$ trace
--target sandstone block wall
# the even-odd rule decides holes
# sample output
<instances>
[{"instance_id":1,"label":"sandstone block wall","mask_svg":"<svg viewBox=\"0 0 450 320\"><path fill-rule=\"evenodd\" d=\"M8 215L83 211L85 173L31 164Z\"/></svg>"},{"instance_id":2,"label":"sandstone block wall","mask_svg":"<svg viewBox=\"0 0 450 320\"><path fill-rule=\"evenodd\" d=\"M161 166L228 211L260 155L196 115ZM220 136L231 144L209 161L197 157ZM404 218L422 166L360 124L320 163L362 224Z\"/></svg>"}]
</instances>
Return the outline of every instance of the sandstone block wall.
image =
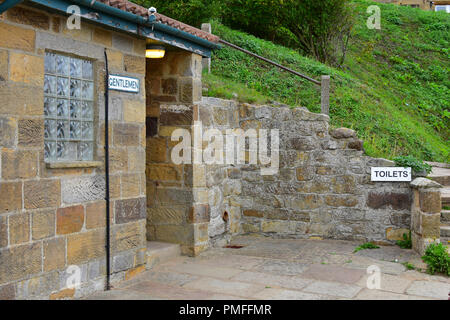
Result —
<instances>
[{"instance_id":1,"label":"sandstone block wall","mask_svg":"<svg viewBox=\"0 0 450 320\"><path fill-rule=\"evenodd\" d=\"M434 181L423 178L417 178L410 184L413 189L413 201L411 211L411 232L412 248L421 255L423 255L428 245L432 243L440 243L441 209L441 193L440 191L441 185Z\"/></svg>"},{"instance_id":2,"label":"sandstone block wall","mask_svg":"<svg viewBox=\"0 0 450 320\"><path fill-rule=\"evenodd\" d=\"M194 200L193 188L200 183L197 179L199 168L189 164L175 164L171 158L172 149L179 142L171 140L172 132L178 128L190 131L198 113L197 103L201 100L201 84L202 58L198 55L182 51L167 51L163 59L147 59L146 92L147 90L146 129L147 148L146 157L147 223L147 239L177 243L181 244L182 252L186 254L195 255L208 245L207 224L209 217L209 209L205 206L197 205Z\"/></svg>"},{"instance_id":3,"label":"sandstone block wall","mask_svg":"<svg viewBox=\"0 0 450 320\"><path fill-rule=\"evenodd\" d=\"M158 102L158 114L147 106L147 114L157 114L159 118L153 120L157 125L152 137L147 139L147 190L148 204L147 219L147 239L181 243L184 253L194 255L212 245L224 245L233 235L255 233L274 237L351 239L365 241L386 242L402 239L403 233L409 233L412 194L408 182L370 182L370 166L394 166L393 162L383 159L374 159L363 154L363 141L359 140L353 130L343 128L330 129L328 116L309 112L304 108L291 109L281 105L254 106L216 98L203 97L201 101L193 101L189 104L182 103L179 96L174 95L175 103ZM209 129L216 129L224 136L229 129L278 129L280 141L279 152L279 171L273 175L261 175L260 165L227 164L225 160L220 164L194 164L174 165L170 155L171 149L180 142L171 140L170 136L177 127L190 130L192 138L195 121L200 121L204 132ZM247 146L245 153L246 161L256 152ZM209 143L203 140L200 151L204 151ZM147 66L148 73L153 68Z\"/></svg>"},{"instance_id":4,"label":"sandstone block wall","mask_svg":"<svg viewBox=\"0 0 450 320\"><path fill-rule=\"evenodd\" d=\"M0 299L57 298L79 297L93 290L103 290L105 274L105 223L104 132L104 78L105 74L104 49L107 49L111 73L117 73L139 78L142 84L140 94L110 92L110 118L111 214L112 229L111 233L113 281L123 279L145 263L146 188L145 183L145 41L131 38L83 22L80 30L68 30L64 17L18 5L0 16L0 232ZM77 166L67 163L52 167L44 162L44 119L43 104L44 57L46 49L77 56L94 61L95 81L95 136L94 161ZM66 288L66 280L70 275L66 270L73 264L81 269L81 286L76 289Z\"/></svg>"},{"instance_id":5,"label":"sandstone block wall","mask_svg":"<svg viewBox=\"0 0 450 320\"><path fill-rule=\"evenodd\" d=\"M140 78L142 90L137 94L110 91L110 141L111 233L113 282L128 278L144 269L146 239L180 243L184 254L195 255L212 245L224 245L234 234L255 233L276 237L353 239L387 241L399 239L410 227L411 194L408 183L370 183L370 166L393 166L389 161L367 157L363 154L361 142L350 129L330 130L327 116L311 113L302 108L290 109L284 106L254 106L221 99L201 97L201 57L187 52L167 50L164 59L145 61L145 42L87 24L79 30L67 30L64 18L20 5L0 17L0 299L80 297L94 290L103 290L105 272L104 129L104 48L108 53L110 72ZM43 102L43 82L45 49L93 60L95 73L95 131L96 141L94 161L82 165L70 163L55 165L44 163L43 133L44 125ZM171 139L172 132L179 127L192 132L195 121L201 121L204 129L216 129L223 133L229 129L278 129L280 133L280 168L274 176L262 176L258 165L198 164L174 164L170 153L179 142ZM82 283L78 289L67 288L68 268L73 265L80 267ZM255 150L247 150L245 155L248 160ZM204 150L208 143L203 143L198 149Z\"/></svg>"}]
</instances>

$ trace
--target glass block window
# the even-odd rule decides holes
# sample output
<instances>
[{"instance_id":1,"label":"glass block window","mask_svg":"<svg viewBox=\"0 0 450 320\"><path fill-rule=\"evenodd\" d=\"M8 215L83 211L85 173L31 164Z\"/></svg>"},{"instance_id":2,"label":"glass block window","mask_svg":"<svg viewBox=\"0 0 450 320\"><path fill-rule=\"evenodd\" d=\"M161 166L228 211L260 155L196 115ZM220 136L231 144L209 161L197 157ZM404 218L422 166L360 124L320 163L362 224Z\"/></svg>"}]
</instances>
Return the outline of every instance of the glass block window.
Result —
<instances>
[{"instance_id":1,"label":"glass block window","mask_svg":"<svg viewBox=\"0 0 450 320\"><path fill-rule=\"evenodd\" d=\"M76 58L48 52L45 56L44 97L44 106L45 126L44 137L45 161L67 160L72 161L93 160L93 99L94 95L93 70L93 65L91 61Z\"/></svg>"}]
</instances>

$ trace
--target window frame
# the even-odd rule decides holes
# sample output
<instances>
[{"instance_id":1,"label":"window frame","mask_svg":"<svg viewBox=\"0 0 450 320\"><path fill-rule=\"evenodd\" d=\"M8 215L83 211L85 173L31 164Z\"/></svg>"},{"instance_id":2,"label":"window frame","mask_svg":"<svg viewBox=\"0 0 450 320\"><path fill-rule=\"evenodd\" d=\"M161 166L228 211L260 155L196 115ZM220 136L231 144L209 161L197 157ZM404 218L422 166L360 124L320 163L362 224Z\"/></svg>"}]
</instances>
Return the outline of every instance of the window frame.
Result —
<instances>
[{"instance_id":1,"label":"window frame","mask_svg":"<svg viewBox=\"0 0 450 320\"><path fill-rule=\"evenodd\" d=\"M98 60L77 55L70 53L52 50L45 50L44 57L44 62L47 54L63 56L68 59L69 66L67 75L63 75L56 72L56 61L55 64L55 69L53 73L47 71L44 63L44 86L45 86L45 76L54 76L56 83L54 87L56 91L52 94L46 93L43 86L44 106L44 161L48 168L91 167L101 166L101 162L96 161L97 141L98 110L97 103L98 86L97 82L98 64ZM46 142L51 141L55 143L55 153L58 152L57 147L57 143L61 141L68 142L73 142L77 144L77 150L74 158L58 158L56 154L54 158L46 158L45 155ZM71 138L71 101L76 100L80 102L79 109L80 114L76 121L78 121L80 126L80 133L79 137ZM91 148L92 156L88 159L79 158L79 152L78 147L81 142L91 143ZM70 58L81 59L81 76L77 77L70 74ZM66 96L58 95L57 88L58 84L57 82L58 76L67 78L67 88L68 92ZM45 136L46 120L51 120L56 121L56 131L51 139ZM62 120L66 121L68 125L67 130L68 137L61 139L57 137L58 132L58 120ZM58 116L58 99L67 99L67 116L63 117ZM50 98L55 99L55 109L52 115L47 115L45 109L45 104L46 98ZM80 95L76 97L71 96L71 80L80 80ZM88 81L92 83L92 97L84 98L83 91L83 81ZM90 139L83 139L83 122L89 122L92 124L91 133L92 135ZM83 102L87 102L91 104L91 113L90 118L85 118L81 117ZM83 61L87 61L91 63L92 73L91 78L85 78L83 74Z\"/></svg>"}]
</instances>

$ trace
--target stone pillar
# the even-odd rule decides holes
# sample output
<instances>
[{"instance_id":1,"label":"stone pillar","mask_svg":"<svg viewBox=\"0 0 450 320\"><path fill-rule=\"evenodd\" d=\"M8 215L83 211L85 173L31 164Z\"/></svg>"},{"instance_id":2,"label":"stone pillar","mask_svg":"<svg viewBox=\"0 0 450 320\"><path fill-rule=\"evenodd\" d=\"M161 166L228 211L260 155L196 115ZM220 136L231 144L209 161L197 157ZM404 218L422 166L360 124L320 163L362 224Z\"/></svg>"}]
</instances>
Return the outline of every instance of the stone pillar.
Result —
<instances>
[{"instance_id":1,"label":"stone pillar","mask_svg":"<svg viewBox=\"0 0 450 320\"><path fill-rule=\"evenodd\" d=\"M203 69L206 69L209 74L211 70L211 58L203 58L202 61ZM211 24L209 23L203 23L201 26L201 30L206 32L211 33Z\"/></svg>"},{"instance_id":2,"label":"stone pillar","mask_svg":"<svg viewBox=\"0 0 450 320\"><path fill-rule=\"evenodd\" d=\"M202 56L185 51L166 52L165 58L159 59L147 59L147 74L146 81L147 103L147 117L153 121L155 131L147 136L146 173L147 199L147 239L181 244L182 254L196 255L208 246L208 232L209 212L207 193L199 195L196 188L203 188L202 181L206 180L202 173L202 167L189 163L173 162L172 151L179 142L170 140L174 129L187 129L192 135L193 122L198 119L198 108L196 104L201 102L201 88Z\"/></svg>"},{"instance_id":3,"label":"stone pillar","mask_svg":"<svg viewBox=\"0 0 450 320\"><path fill-rule=\"evenodd\" d=\"M428 245L432 243L440 243L440 221L441 201L440 184L431 180L424 178L417 178L410 183L410 185L413 190L413 200L411 212L411 229L412 249L421 255L423 255Z\"/></svg>"},{"instance_id":4,"label":"stone pillar","mask_svg":"<svg viewBox=\"0 0 450 320\"><path fill-rule=\"evenodd\" d=\"M330 80L330 76L328 75L323 75L321 78L321 113L328 115L329 115L329 100Z\"/></svg>"}]
</instances>

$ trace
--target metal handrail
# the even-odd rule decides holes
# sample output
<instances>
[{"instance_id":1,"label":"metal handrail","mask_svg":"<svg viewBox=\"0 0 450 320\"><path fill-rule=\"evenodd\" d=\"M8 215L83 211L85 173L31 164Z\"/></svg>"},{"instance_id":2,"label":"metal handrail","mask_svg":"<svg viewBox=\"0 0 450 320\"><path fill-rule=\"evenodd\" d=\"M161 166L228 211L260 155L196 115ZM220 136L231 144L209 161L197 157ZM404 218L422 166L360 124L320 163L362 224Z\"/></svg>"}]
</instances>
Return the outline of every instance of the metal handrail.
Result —
<instances>
[{"instance_id":1,"label":"metal handrail","mask_svg":"<svg viewBox=\"0 0 450 320\"><path fill-rule=\"evenodd\" d=\"M321 86L321 112L328 115L329 113L329 95L330 75L322 75L321 81L316 80L312 78L298 72L282 65L264 57L258 55L245 49L224 40L220 39L219 42L232 48L242 52L266 62L286 71L298 76L315 84Z\"/></svg>"}]
</instances>

